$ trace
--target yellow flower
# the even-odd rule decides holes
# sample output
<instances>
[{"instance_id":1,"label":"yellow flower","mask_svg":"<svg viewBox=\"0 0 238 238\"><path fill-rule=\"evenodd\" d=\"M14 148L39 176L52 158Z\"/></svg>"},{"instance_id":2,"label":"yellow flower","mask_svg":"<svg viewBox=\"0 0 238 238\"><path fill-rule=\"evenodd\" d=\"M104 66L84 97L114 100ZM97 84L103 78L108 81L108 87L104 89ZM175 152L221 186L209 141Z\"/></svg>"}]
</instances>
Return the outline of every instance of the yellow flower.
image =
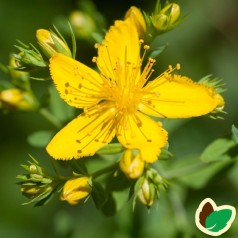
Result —
<instances>
[{"instance_id":1,"label":"yellow flower","mask_svg":"<svg viewBox=\"0 0 238 238\"><path fill-rule=\"evenodd\" d=\"M139 153L136 155L133 154L133 150L126 150L120 160L119 166L120 164L120 169L124 172L127 177L133 179L137 178L141 176L144 170L144 162L141 158Z\"/></svg>"},{"instance_id":2,"label":"yellow flower","mask_svg":"<svg viewBox=\"0 0 238 238\"><path fill-rule=\"evenodd\" d=\"M52 78L62 98L71 106L84 109L84 112L58 132L47 147L48 153L56 159L70 159L93 155L96 151L110 142L115 135L121 144L128 149L138 149L143 160L147 162L154 162L167 141L167 133L160 125L145 114L162 118L184 118L204 115L214 110L219 103L214 90L210 87L194 82L186 77L172 74L172 66L162 74L154 77L154 81L148 81L153 71L154 59L149 59L144 69L142 63L144 56L140 57L141 43L136 26L129 17L125 21L116 21L106 35L102 45L98 45L98 57L94 59L99 69L99 73L83 64L61 54L55 54L50 61L50 69ZM144 46L145 51L149 46Z\"/></svg>"},{"instance_id":3,"label":"yellow flower","mask_svg":"<svg viewBox=\"0 0 238 238\"><path fill-rule=\"evenodd\" d=\"M125 15L125 19L130 18L131 18L132 21L135 25L136 26L140 36L142 37L146 32L146 23L143 15L141 11L136 7L132 6L126 13Z\"/></svg>"},{"instance_id":4,"label":"yellow flower","mask_svg":"<svg viewBox=\"0 0 238 238\"><path fill-rule=\"evenodd\" d=\"M61 200L67 201L68 203L72 205L76 205L79 201L88 196L92 189L90 185L89 184L89 177L76 177L78 178L74 178L67 181L64 186L61 195Z\"/></svg>"}]
</instances>

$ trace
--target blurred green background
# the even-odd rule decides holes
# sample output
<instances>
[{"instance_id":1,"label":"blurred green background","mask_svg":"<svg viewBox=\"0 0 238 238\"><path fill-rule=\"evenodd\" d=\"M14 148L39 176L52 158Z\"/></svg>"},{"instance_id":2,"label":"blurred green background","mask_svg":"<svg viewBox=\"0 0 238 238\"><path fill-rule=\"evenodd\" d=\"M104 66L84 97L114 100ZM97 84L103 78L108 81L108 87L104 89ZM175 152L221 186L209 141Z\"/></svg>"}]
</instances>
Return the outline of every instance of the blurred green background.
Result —
<instances>
[{"instance_id":1,"label":"blurred green background","mask_svg":"<svg viewBox=\"0 0 238 238\"><path fill-rule=\"evenodd\" d=\"M26 138L32 132L42 129L52 129L51 124L38 114L33 112L27 113L15 113L5 114L1 112L0 117L1 132L0 137L0 156L1 160L0 173L1 177L0 184L0 237L19 238L33 238L49 237L110 238L148 237L152 238L193 237L208 237L197 230L194 223L194 215L199 202L206 197L211 197L219 204L238 205L238 182L238 168L234 166L231 168L220 170L206 186L201 188L188 187L182 183L170 187L168 195L176 207L172 207L168 202L166 191L162 192L159 204L153 207L149 213L144 207L138 205L133 214L131 203L127 203L114 217L106 217L96 210L92 201L73 207L54 199L47 206L35 208L21 205L26 200L21 194L17 185L16 175L23 172L19 165L29 160L28 154L33 154L43 165L50 166L50 161L44 150L31 147L27 142ZM209 143L219 137L230 135L232 123L238 126L238 83L238 0L193 0L185 1L181 0L180 3L183 13L188 15L179 27L161 37L161 44L168 42L169 46L159 57L157 64L161 71L167 68L168 64L180 63L182 67L181 73L190 77L195 81L208 74L223 78L227 90L224 94L227 115L224 120L212 120L206 117L189 120L184 120L180 123L165 122L171 133L169 137L171 152L175 155L171 162L193 158L200 154ZM56 24L60 17L67 17L71 11L76 10L80 1L72 0L65 1L61 0L34 0L30 1L0 0L0 62L6 65L9 60L9 55L15 50L16 38L25 43L32 43L36 45L35 31L40 28L52 29L52 24ZM100 13L105 16L107 26L111 25L114 20L121 18L130 6L134 5L148 12L152 12L156 1L140 0L134 1L106 0L102 1L94 0L95 5ZM81 41L78 47L79 56L84 57L80 52L84 52L86 58L90 58L95 54L85 42ZM231 230L224 237L238 237L238 218L236 218ZM33 87L40 92L44 88L41 81L33 81ZM191 232L183 232L184 228L194 230L196 235L190 235ZM184 222L185 216L189 222L189 228ZM6 78L6 75L0 72L0 78ZM168 171L170 167L170 162L166 162Z\"/></svg>"}]
</instances>

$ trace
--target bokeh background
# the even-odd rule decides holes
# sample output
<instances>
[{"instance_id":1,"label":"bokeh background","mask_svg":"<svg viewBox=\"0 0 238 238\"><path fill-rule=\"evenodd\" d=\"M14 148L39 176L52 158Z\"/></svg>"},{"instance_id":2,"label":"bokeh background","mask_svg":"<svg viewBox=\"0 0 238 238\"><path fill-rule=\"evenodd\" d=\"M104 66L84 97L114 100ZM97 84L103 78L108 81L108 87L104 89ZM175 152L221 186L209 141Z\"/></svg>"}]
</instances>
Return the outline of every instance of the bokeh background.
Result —
<instances>
[{"instance_id":1,"label":"bokeh background","mask_svg":"<svg viewBox=\"0 0 238 238\"><path fill-rule=\"evenodd\" d=\"M207 197L211 197L218 203L230 204L234 206L238 206L238 186L236 180L238 171L235 167L221 170L210 180L205 187L187 186L183 183L177 184L169 193L161 192L161 201L148 212L144 207L138 205L133 213L131 203L125 204L115 216L106 217L98 211L90 200L86 203L73 207L54 199L47 206L35 208L31 205L27 206L20 205L27 200L21 194L17 185L16 175L23 172L19 165L25 163L29 159L28 154L33 154L44 166L50 166L50 162L44 150L34 148L27 143L27 138L30 133L40 129L51 129L52 125L35 112L25 113L14 113L6 114L0 111L0 233L0 237L19 238L63 237L84 238L110 238L148 237L153 238L188 237L208 237L197 230L194 223L194 216L196 208L201 200ZM161 44L169 42L169 47L162 53L157 61L157 65L162 71L169 64L181 63L181 73L190 77L195 81L209 74L223 78L227 90L224 94L226 105L226 111L225 120L212 120L207 117L185 120L174 124L166 121L165 125L170 131L170 145L171 151L174 155L173 161L179 161L198 156L208 144L217 138L231 135L231 124L238 125L238 0L193 0L185 1L181 0L180 3L183 14L187 16L179 27L161 37ZM52 24L57 24L60 18L67 18L72 11L77 9L83 0L50 0L29 0L0 0L0 62L4 65L8 64L10 53L16 52L15 46L17 38L23 42L36 44L35 31L40 28L52 29ZM152 12L156 1L149 0L108 1L92 0L97 9L105 18L106 27L111 25L114 20L122 18L129 7L134 5L148 12ZM78 46L79 57L91 59L95 53L92 49L94 45L79 39ZM231 230L225 237L238 237L238 219L237 217ZM34 80L33 87L41 94L44 89L43 82ZM167 195L172 200L175 207L168 203ZM7 76L0 71L0 81ZM168 174L171 162L167 162ZM196 230L193 236L191 231Z\"/></svg>"}]
</instances>

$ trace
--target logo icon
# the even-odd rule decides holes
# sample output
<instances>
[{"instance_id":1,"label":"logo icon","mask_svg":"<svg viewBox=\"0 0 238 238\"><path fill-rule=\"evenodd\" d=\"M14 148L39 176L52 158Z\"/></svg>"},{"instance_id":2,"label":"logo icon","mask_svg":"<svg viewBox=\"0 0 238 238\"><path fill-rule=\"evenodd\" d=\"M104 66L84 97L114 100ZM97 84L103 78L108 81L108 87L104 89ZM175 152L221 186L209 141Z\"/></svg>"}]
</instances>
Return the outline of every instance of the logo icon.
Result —
<instances>
[{"instance_id":1,"label":"logo icon","mask_svg":"<svg viewBox=\"0 0 238 238\"><path fill-rule=\"evenodd\" d=\"M210 198L205 198L200 204L196 211L195 216L195 222L197 227L203 232L208 235L214 236L218 236L226 232L230 227L235 218L236 214L236 210L233 206L227 205L217 206L215 202Z\"/></svg>"}]
</instances>

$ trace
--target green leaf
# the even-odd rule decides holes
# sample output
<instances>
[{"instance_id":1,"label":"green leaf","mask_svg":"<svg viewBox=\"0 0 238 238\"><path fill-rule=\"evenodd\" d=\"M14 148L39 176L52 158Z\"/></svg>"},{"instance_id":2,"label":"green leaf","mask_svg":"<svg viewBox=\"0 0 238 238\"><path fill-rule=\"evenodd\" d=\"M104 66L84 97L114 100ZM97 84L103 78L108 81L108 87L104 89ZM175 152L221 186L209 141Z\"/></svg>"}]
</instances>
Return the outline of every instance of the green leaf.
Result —
<instances>
[{"instance_id":1,"label":"green leaf","mask_svg":"<svg viewBox=\"0 0 238 238\"><path fill-rule=\"evenodd\" d=\"M106 181L107 183L107 189L110 191L122 191L131 186L132 182L132 180L128 179L122 171L118 169L116 172L117 173L110 174L110 177L109 175Z\"/></svg>"},{"instance_id":2,"label":"green leaf","mask_svg":"<svg viewBox=\"0 0 238 238\"><path fill-rule=\"evenodd\" d=\"M35 147L45 147L49 142L53 135L53 131L49 130L41 130L43 131L38 131L34 132L28 136L27 140L29 144Z\"/></svg>"},{"instance_id":3,"label":"green leaf","mask_svg":"<svg viewBox=\"0 0 238 238\"><path fill-rule=\"evenodd\" d=\"M189 164L186 166L176 170L170 172L170 176L166 176L169 181L171 178L169 177L175 178L181 182L185 185L189 187L191 187L195 189L200 189L204 187L211 178L221 170L234 161L231 160L223 160L223 161L215 163L208 163L210 164L204 163L199 163L195 164L194 161ZM191 158L191 160L195 160L194 159Z\"/></svg>"},{"instance_id":4,"label":"green leaf","mask_svg":"<svg viewBox=\"0 0 238 238\"><path fill-rule=\"evenodd\" d=\"M107 200L103 206L101 210L102 210L103 214L107 216L113 216L116 212L117 211L116 208L116 204L115 200L112 195L113 194L109 194Z\"/></svg>"},{"instance_id":5,"label":"green leaf","mask_svg":"<svg viewBox=\"0 0 238 238\"><path fill-rule=\"evenodd\" d=\"M101 185L100 183L94 182L93 183L93 187L91 195L97 209L101 209L106 202L108 197L108 195L105 190Z\"/></svg>"},{"instance_id":6,"label":"green leaf","mask_svg":"<svg viewBox=\"0 0 238 238\"><path fill-rule=\"evenodd\" d=\"M232 126L232 138L235 143L238 144L238 130L233 124Z\"/></svg>"},{"instance_id":7,"label":"green leaf","mask_svg":"<svg viewBox=\"0 0 238 238\"><path fill-rule=\"evenodd\" d=\"M109 144L105 146L96 152L98 154L116 154L121 152L125 149L124 148L120 143L113 143Z\"/></svg>"},{"instance_id":8,"label":"green leaf","mask_svg":"<svg viewBox=\"0 0 238 238\"><path fill-rule=\"evenodd\" d=\"M233 140L231 140L223 138L219 138L210 144L208 146L204 151L201 156L201 160L205 162L217 161L218 160L228 159L231 158L227 155L228 156L223 155L231 148L235 146L235 144Z\"/></svg>"},{"instance_id":9,"label":"green leaf","mask_svg":"<svg viewBox=\"0 0 238 238\"><path fill-rule=\"evenodd\" d=\"M229 209L223 209L221 210L212 212L206 219L205 223L205 227L210 231L215 232L217 232L221 230L226 227L228 222L230 219L232 215L232 211Z\"/></svg>"},{"instance_id":10,"label":"green leaf","mask_svg":"<svg viewBox=\"0 0 238 238\"><path fill-rule=\"evenodd\" d=\"M158 46L152 49L149 56L151 58L155 58L160 54L166 49L168 45L163 45L165 46Z\"/></svg>"}]
</instances>

